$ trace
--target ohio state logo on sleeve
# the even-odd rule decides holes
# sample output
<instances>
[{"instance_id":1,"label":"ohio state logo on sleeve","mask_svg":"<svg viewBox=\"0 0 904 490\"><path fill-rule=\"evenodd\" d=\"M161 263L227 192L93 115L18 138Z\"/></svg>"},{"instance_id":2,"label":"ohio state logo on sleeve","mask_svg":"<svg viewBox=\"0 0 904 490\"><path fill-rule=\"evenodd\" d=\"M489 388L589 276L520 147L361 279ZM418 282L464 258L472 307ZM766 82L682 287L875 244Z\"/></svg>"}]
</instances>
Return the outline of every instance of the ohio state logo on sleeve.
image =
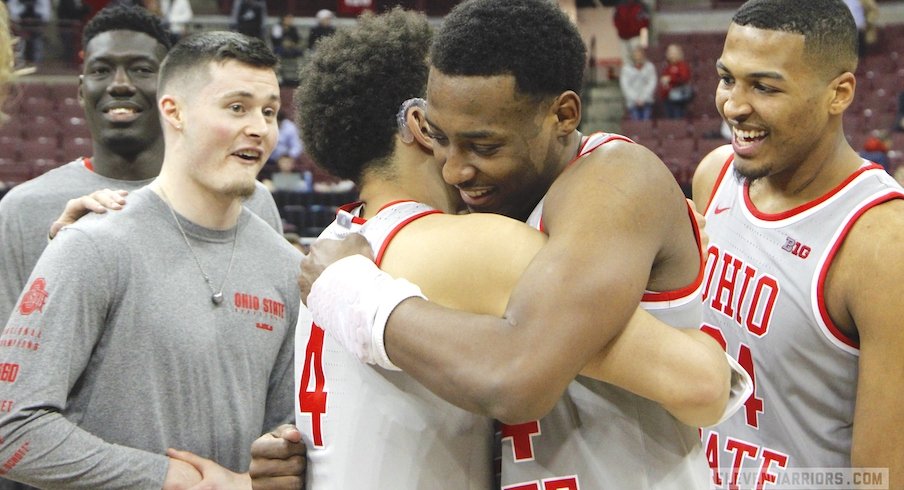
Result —
<instances>
[{"instance_id":1,"label":"ohio state logo on sleeve","mask_svg":"<svg viewBox=\"0 0 904 490\"><path fill-rule=\"evenodd\" d=\"M21 315L26 316L36 311L42 312L48 296L46 289L46 281L40 277L35 279L24 294L19 305L19 311Z\"/></svg>"}]
</instances>

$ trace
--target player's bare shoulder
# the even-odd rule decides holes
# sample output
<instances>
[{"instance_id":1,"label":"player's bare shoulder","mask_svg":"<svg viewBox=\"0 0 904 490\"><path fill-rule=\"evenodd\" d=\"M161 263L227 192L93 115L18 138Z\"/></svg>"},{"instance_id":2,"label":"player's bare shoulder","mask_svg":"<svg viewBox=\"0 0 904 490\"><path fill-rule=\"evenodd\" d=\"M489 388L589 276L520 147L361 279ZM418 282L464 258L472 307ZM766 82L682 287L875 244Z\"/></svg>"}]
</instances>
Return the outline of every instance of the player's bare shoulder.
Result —
<instances>
[{"instance_id":1,"label":"player's bare shoulder","mask_svg":"<svg viewBox=\"0 0 904 490\"><path fill-rule=\"evenodd\" d=\"M723 145L713 150L702 158L695 171L692 184L693 188L693 199L699 212L703 212L713 192L716 181L727 160L733 153L732 145Z\"/></svg>"},{"instance_id":2,"label":"player's bare shoulder","mask_svg":"<svg viewBox=\"0 0 904 490\"><path fill-rule=\"evenodd\" d=\"M682 194L670 171L656 154L642 145L622 140L606 141L606 143L578 158L557 178L546 197L544 216L550 211L557 208L557 202L561 200L570 202L579 201L581 206L590 206L611 204L614 208L622 206L623 201L632 202L636 205L642 205L650 199L644 199L652 194L663 197L671 193L677 198Z\"/></svg>"},{"instance_id":3,"label":"player's bare shoulder","mask_svg":"<svg viewBox=\"0 0 904 490\"><path fill-rule=\"evenodd\" d=\"M856 326L858 330L866 326L858 312L873 316L876 305L887 305L884 310L893 305L904 305L900 300L904 292L900 278L904 276L904 198L898 198L876 205L864 213L851 228L830 268L826 286L826 301L831 316L841 328Z\"/></svg>"}]
</instances>

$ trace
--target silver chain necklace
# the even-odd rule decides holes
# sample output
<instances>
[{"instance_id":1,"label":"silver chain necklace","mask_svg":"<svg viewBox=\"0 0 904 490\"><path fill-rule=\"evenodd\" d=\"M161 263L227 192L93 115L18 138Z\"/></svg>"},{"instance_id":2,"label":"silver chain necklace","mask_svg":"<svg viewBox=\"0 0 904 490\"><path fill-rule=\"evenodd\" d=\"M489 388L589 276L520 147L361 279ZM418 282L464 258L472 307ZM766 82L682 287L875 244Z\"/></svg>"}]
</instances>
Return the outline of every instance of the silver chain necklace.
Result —
<instances>
[{"instance_id":1,"label":"silver chain necklace","mask_svg":"<svg viewBox=\"0 0 904 490\"><path fill-rule=\"evenodd\" d=\"M220 285L219 290L215 290L211 283L211 279L202 266L200 261L189 241L173 208L168 197L161 186L158 186L162 197L174 220L183 238L203 277L205 282L212 293L211 300L217 306L221 304L224 299L223 290L234 260L236 247L239 224L236 222L231 255L224 277Z\"/></svg>"}]
</instances>

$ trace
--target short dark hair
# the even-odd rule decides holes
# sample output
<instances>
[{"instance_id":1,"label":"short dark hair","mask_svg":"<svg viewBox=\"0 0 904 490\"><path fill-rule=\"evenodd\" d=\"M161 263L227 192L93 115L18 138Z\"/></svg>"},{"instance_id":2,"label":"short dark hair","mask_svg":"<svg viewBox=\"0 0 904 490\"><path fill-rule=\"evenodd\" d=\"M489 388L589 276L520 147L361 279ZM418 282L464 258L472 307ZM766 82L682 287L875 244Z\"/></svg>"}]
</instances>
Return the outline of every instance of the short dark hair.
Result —
<instances>
[{"instance_id":1,"label":"short dark hair","mask_svg":"<svg viewBox=\"0 0 904 490\"><path fill-rule=\"evenodd\" d=\"M308 65L302 70L301 83L294 96L298 124L306 150L317 164L335 176L358 182L365 167L383 164L393 150L397 130L396 115L402 103L411 97L424 97L428 74L426 58L432 31L423 15L396 8L381 15L364 14L354 28L341 30L322 40Z\"/></svg>"},{"instance_id":2,"label":"short dark hair","mask_svg":"<svg viewBox=\"0 0 904 490\"><path fill-rule=\"evenodd\" d=\"M174 35L167 29L162 19L144 8L125 4L118 4L104 8L91 18L84 28L82 34L82 46L86 46L94 37L105 32L120 30L132 31L144 33L153 38L168 51L173 45L175 41Z\"/></svg>"},{"instance_id":3,"label":"short dark hair","mask_svg":"<svg viewBox=\"0 0 904 490\"><path fill-rule=\"evenodd\" d=\"M468 0L456 6L444 20L433 41L430 53L430 64L445 75L478 76L513 75L519 92L532 96L556 95L568 89L580 94L586 59L586 47L575 25L557 5L548 0Z\"/></svg>"},{"instance_id":4,"label":"short dark hair","mask_svg":"<svg viewBox=\"0 0 904 490\"><path fill-rule=\"evenodd\" d=\"M162 63L157 87L163 88L173 79L187 73L195 68L205 66L213 62L222 62L234 60L244 64L259 68L271 68L275 69L278 64L278 58L262 40L235 32L227 31L208 31L191 35L184 38L174 45Z\"/></svg>"},{"instance_id":5,"label":"short dark hair","mask_svg":"<svg viewBox=\"0 0 904 490\"><path fill-rule=\"evenodd\" d=\"M846 71L855 72L858 61L858 33L852 14L844 2L840 0L750 0L743 4L732 18L732 23L741 26L750 26L758 29L778 31L803 35L805 52L813 61L816 66L824 67L831 72L832 77Z\"/></svg>"}]
</instances>

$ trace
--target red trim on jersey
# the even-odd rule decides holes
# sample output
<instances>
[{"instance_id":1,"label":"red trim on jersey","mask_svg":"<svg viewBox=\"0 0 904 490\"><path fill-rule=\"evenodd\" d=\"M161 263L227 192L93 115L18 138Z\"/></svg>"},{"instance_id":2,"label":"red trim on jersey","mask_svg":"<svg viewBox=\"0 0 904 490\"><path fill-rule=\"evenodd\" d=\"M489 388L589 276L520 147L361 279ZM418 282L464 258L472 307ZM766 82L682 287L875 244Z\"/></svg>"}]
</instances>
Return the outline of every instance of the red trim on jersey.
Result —
<instances>
[{"instance_id":1,"label":"red trim on jersey","mask_svg":"<svg viewBox=\"0 0 904 490\"><path fill-rule=\"evenodd\" d=\"M389 233L384 240L374 260L375 264L379 267L381 264L386 249L392 240L399 231L413 221L425 216L435 214L442 214L442 211L436 209L432 209L414 215L404 220ZM400 203L405 201L396 201Z\"/></svg>"},{"instance_id":2,"label":"red trim on jersey","mask_svg":"<svg viewBox=\"0 0 904 490\"><path fill-rule=\"evenodd\" d=\"M873 165L862 166L859 168L838 185L819 198L787 211L775 214L765 213L757 210L749 196L749 183L745 182L743 190L744 201L749 211L757 218L766 221L778 221L789 218L812 208L824 202L842 190L852 181L864 172L875 169L885 170L879 165L871 164Z\"/></svg>"},{"instance_id":3,"label":"red trim on jersey","mask_svg":"<svg viewBox=\"0 0 904 490\"><path fill-rule=\"evenodd\" d=\"M391 201L382 206L378 211L379 212L384 210L394 205L407 202L415 202L415 201L408 199L402 199L404 200L399 200Z\"/></svg>"},{"instance_id":4,"label":"red trim on jersey","mask_svg":"<svg viewBox=\"0 0 904 490\"><path fill-rule=\"evenodd\" d=\"M584 137L576 155L565 168L569 167L579 159L597 149L602 145L612 141L625 141L629 143L636 144L634 141L622 135L613 133L595 132L585 137ZM606 136L597 142L597 144L591 148L587 148L586 146L593 137L604 133Z\"/></svg>"},{"instance_id":5,"label":"red trim on jersey","mask_svg":"<svg viewBox=\"0 0 904 490\"><path fill-rule=\"evenodd\" d=\"M83 159L82 159L84 167L90 171L94 172L93 162L92 164L90 157L83 157Z\"/></svg>"},{"instance_id":6,"label":"red trim on jersey","mask_svg":"<svg viewBox=\"0 0 904 490\"><path fill-rule=\"evenodd\" d=\"M564 171L568 169L581 158L594 151L604 144L613 141L624 141L633 144L637 144L632 140L624 136L615 133L595 132L583 137L576 155L566 166ZM588 149L587 145L595 135L607 135L598 141L593 147ZM546 233L544 224L541 216L537 229L542 232Z\"/></svg>"},{"instance_id":7,"label":"red trim on jersey","mask_svg":"<svg viewBox=\"0 0 904 490\"><path fill-rule=\"evenodd\" d=\"M704 215L708 213L713 201L713 198L721 185L723 179L729 167L733 161L734 157L734 153L732 153L726 160L715 182L710 194L709 199L704 209Z\"/></svg>"},{"instance_id":8,"label":"red trim on jersey","mask_svg":"<svg viewBox=\"0 0 904 490\"><path fill-rule=\"evenodd\" d=\"M642 301L649 302L671 301L685 297L695 293L702 283L704 275L705 263L703 253L701 236L699 227L695 218L693 209L689 203L687 203L687 210L692 226L699 253L700 259L698 274L693 282L682 288L675 290L660 292L647 292L642 296Z\"/></svg>"},{"instance_id":9,"label":"red trim on jersey","mask_svg":"<svg viewBox=\"0 0 904 490\"><path fill-rule=\"evenodd\" d=\"M853 348L859 349L859 343L845 335L830 318L824 298L825 282L832 262L850 230L859 218L867 211L877 205L896 199L904 199L904 194L897 191L891 191L890 193L877 198L871 201L858 210L845 225L841 232L838 239L834 242L819 273L817 285L817 298L818 308L823 321L836 339ZM871 166L868 168L876 168Z\"/></svg>"},{"instance_id":10,"label":"red trim on jersey","mask_svg":"<svg viewBox=\"0 0 904 490\"><path fill-rule=\"evenodd\" d=\"M357 201L349 203L339 206L338 208L337 215L339 211L343 211L347 213L352 216L352 223L354 224L363 225L366 221L366 219L353 215L352 212L354 209L364 204L364 201Z\"/></svg>"}]
</instances>

